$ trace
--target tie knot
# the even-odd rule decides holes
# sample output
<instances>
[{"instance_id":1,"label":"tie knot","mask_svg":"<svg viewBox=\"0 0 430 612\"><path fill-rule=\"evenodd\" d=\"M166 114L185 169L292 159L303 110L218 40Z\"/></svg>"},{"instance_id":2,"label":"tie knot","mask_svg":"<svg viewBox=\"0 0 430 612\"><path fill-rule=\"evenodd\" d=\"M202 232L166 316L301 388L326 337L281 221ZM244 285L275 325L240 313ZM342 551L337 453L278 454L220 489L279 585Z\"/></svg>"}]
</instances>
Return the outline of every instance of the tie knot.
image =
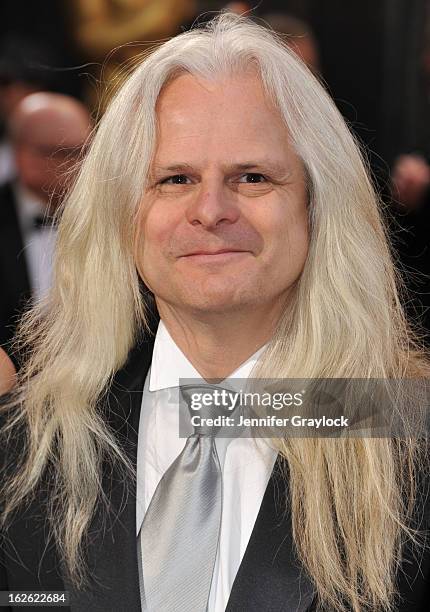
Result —
<instances>
[{"instance_id":1,"label":"tie knot","mask_svg":"<svg viewBox=\"0 0 430 612\"><path fill-rule=\"evenodd\" d=\"M222 418L225 413L225 407L222 401L222 394L225 389L207 384L194 384L180 387L180 394L182 399L186 404L191 418L193 419L192 424L194 429L194 433L203 436L215 436L222 425Z\"/></svg>"}]
</instances>

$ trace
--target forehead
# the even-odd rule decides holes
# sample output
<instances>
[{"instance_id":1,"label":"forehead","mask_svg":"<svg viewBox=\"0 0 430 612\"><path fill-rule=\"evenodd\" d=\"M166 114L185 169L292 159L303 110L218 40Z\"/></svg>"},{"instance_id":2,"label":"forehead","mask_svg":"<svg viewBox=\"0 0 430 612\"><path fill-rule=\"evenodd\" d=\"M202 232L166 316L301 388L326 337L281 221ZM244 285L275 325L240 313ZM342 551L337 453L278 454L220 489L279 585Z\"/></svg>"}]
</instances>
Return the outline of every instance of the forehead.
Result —
<instances>
[{"instance_id":1,"label":"forehead","mask_svg":"<svg viewBox=\"0 0 430 612\"><path fill-rule=\"evenodd\" d=\"M240 148L247 149L251 155L254 148L286 149L288 145L288 132L279 112L267 97L257 72L248 70L242 74L237 74L209 80L189 74L182 74L166 85L159 97L156 108L158 127L157 157L172 154L179 149L200 155L208 155L223 148L225 156Z\"/></svg>"},{"instance_id":2,"label":"forehead","mask_svg":"<svg viewBox=\"0 0 430 612\"><path fill-rule=\"evenodd\" d=\"M162 89L157 102L157 111L161 112L168 109L171 113L177 104L182 102L184 106L193 105L199 102L217 99L217 103L233 107L234 98L244 99L250 94L255 100L256 106L262 106L271 107L264 90L262 81L256 69L249 67L233 74L218 75L208 78L185 72L170 80Z\"/></svg>"}]
</instances>

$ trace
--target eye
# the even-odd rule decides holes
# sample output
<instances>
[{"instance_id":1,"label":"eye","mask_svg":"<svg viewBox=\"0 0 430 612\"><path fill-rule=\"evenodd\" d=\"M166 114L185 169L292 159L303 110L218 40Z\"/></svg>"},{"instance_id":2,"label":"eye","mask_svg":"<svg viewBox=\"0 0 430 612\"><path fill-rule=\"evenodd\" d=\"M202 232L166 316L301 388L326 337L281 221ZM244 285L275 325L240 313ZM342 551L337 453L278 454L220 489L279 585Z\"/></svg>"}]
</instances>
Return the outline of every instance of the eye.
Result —
<instances>
[{"instance_id":1,"label":"eye","mask_svg":"<svg viewBox=\"0 0 430 612\"><path fill-rule=\"evenodd\" d=\"M179 175L174 175L166 178L160 181L160 184L169 185L177 185L190 184L186 182L191 180L187 177L188 176L181 174L177 174Z\"/></svg>"},{"instance_id":2,"label":"eye","mask_svg":"<svg viewBox=\"0 0 430 612\"><path fill-rule=\"evenodd\" d=\"M239 177L238 183L256 184L264 182L267 182L267 178L262 174L258 173L247 173Z\"/></svg>"}]
</instances>

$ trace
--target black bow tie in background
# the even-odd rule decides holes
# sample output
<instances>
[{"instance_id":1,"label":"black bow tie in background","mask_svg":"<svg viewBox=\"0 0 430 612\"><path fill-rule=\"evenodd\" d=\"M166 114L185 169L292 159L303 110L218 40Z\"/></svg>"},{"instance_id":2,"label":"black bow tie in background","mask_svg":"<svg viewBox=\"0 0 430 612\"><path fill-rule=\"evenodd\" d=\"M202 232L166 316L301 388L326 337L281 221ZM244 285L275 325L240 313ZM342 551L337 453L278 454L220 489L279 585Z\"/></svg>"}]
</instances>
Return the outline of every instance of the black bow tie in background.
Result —
<instances>
[{"instance_id":1,"label":"black bow tie in background","mask_svg":"<svg viewBox=\"0 0 430 612\"><path fill-rule=\"evenodd\" d=\"M33 228L37 230L41 230L40 229L53 227L54 223L53 222L53 217L46 215L38 215L33 218Z\"/></svg>"}]
</instances>

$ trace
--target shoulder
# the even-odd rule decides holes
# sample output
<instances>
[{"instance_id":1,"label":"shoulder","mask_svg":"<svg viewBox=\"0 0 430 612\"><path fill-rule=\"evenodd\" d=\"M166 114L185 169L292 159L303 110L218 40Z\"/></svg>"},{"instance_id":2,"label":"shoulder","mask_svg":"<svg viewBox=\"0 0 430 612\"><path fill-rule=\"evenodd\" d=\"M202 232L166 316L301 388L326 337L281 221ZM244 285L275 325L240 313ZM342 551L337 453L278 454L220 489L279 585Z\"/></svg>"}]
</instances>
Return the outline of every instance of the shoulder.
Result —
<instances>
[{"instance_id":1,"label":"shoulder","mask_svg":"<svg viewBox=\"0 0 430 612\"><path fill-rule=\"evenodd\" d=\"M14 227L18 224L17 209L17 201L14 192L12 183L6 183L0 186L0 230L2 234L6 236L10 229L10 227Z\"/></svg>"}]
</instances>

